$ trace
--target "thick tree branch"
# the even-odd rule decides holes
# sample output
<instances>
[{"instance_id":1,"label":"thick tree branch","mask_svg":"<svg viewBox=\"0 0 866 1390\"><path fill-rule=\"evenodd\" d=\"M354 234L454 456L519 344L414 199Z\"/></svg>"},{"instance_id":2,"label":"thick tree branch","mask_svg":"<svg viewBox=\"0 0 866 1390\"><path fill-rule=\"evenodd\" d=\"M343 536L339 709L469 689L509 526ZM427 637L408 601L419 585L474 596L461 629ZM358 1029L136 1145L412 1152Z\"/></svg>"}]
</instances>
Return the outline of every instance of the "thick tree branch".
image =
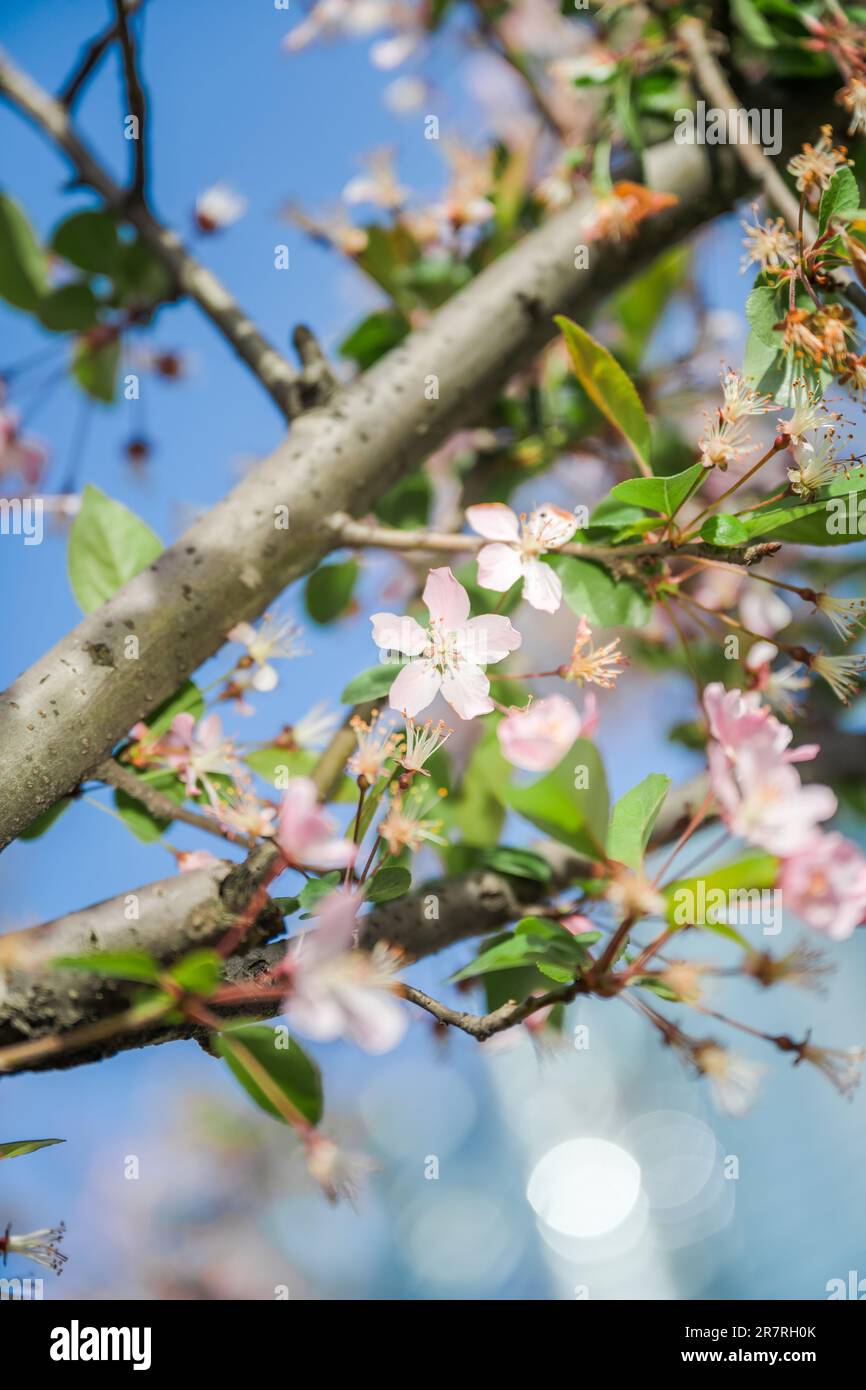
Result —
<instances>
[{"instance_id":1,"label":"thick tree branch","mask_svg":"<svg viewBox=\"0 0 866 1390\"><path fill-rule=\"evenodd\" d=\"M575 271L575 246L590 241L596 206L588 197L557 215L486 269L434 317L328 404L297 419L287 440L152 565L87 618L0 698L0 732L8 757L0 817L0 847L91 772L136 721L145 716L220 646L231 625L257 616L290 581L307 572L335 544L324 518L334 510L361 515L402 475L418 466L454 429L478 415L513 375L529 362L553 335L552 316L559 311L592 314L608 293L642 268L662 249L728 205L739 184L726 187L704 149L669 143L647 152L648 183L678 196L678 207L642 224L634 240L621 245L594 242L591 271ZM138 636L139 660L126 660L121 639L131 632ZM431 378L438 380L438 396L424 389ZM0 66L0 87L10 79Z\"/></svg>"},{"instance_id":2,"label":"thick tree branch","mask_svg":"<svg viewBox=\"0 0 866 1390\"><path fill-rule=\"evenodd\" d=\"M160 224L143 203L130 200L74 131L67 108L49 95L5 56L0 54L0 94L51 138L72 164L80 180L98 192L110 208L129 221L169 271L180 289L192 297L258 378L286 418L291 418L299 409L296 373L285 358L268 342L212 272L196 261L173 231Z\"/></svg>"}]
</instances>

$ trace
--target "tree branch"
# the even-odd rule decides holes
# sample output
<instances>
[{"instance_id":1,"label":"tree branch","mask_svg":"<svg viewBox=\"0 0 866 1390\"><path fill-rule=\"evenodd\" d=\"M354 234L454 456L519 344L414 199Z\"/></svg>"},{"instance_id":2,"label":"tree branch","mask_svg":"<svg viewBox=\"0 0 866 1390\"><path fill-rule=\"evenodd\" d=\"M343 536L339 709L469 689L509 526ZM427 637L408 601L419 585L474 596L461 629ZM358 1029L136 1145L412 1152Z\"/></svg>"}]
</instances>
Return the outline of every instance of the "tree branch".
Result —
<instances>
[{"instance_id":1,"label":"tree branch","mask_svg":"<svg viewBox=\"0 0 866 1390\"><path fill-rule=\"evenodd\" d=\"M253 372L288 420L298 413L297 375L288 362L264 337L216 277L190 254L173 231L161 225L142 202L131 202L76 133L65 105L55 100L4 55L0 57L0 94L54 141L73 166L81 181L97 191L109 207L136 227L142 239L166 266L180 289L191 296Z\"/></svg>"},{"instance_id":2,"label":"tree branch","mask_svg":"<svg viewBox=\"0 0 866 1390\"><path fill-rule=\"evenodd\" d=\"M310 570L335 543L324 519L334 509L361 516L404 474L414 468L461 424L477 415L553 335L552 316L560 311L591 314L609 293L649 263L659 251L725 207L738 186L726 187L704 148L682 147L670 142L646 152L647 178L652 187L679 195L678 207L642 223L633 241L622 244L595 243L591 274L575 271L574 247L590 240L596 212L594 199L584 198L551 219L482 272L422 329L413 333L328 404L297 419L285 443L149 567L81 623L0 697L0 734L7 756L0 812L0 848L94 769L139 718L143 718L220 646L232 625L257 616L289 582ZM138 660L125 657L121 638L131 632L138 636ZM65 140L68 128L65 113L53 104L51 119ZM438 396L424 390L431 375L439 381ZM0 64L0 87L10 85L9 70Z\"/></svg>"},{"instance_id":3,"label":"tree branch","mask_svg":"<svg viewBox=\"0 0 866 1390\"><path fill-rule=\"evenodd\" d=\"M133 798L157 819L172 821L177 820L223 839L253 848L258 842L256 837L223 830L214 816L194 811L176 802L113 758L108 758L98 765L94 772L96 778Z\"/></svg>"}]
</instances>

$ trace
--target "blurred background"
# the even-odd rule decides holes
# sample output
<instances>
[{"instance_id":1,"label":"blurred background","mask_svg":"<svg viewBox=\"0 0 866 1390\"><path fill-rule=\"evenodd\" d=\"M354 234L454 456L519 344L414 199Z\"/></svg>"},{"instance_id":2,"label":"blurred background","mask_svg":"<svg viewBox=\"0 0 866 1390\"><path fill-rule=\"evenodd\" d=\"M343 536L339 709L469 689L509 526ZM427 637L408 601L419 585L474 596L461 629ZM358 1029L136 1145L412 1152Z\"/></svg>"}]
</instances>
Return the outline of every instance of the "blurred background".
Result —
<instances>
[{"instance_id":1,"label":"blurred background","mask_svg":"<svg viewBox=\"0 0 866 1390\"><path fill-rule=\"evenodd\" d=\"M1 1165L0 1220L20 1232L66 1220L68 1264L60 1281L46 1274L45 1297L483 1299L822 1299L829 1279L866 1276L864 1094L848 1106L814 1070L793 1072L770 1050L730 1041L768 1066L761 1100L742 1120L719 1117L706 1091L631 1011L594 1000L573 1008L560 1045L536 1042L524 1031L481 1048L461 1034L441 1039L420 1012L398 1050L375 1059L341 1043L310 1048L324 1069L329 1130L375 1158L378 1168L357 1206L330 1207L313 1186L285 1131L250 1106L223 1065L189 1042L125 1054L100 1066L2 1080L0 1139L62 1137L66 1144ZM460 14L397 72L370 58L376 32L289 52L283 43L304 7L212 0L206 7L150 0L143 17L143 59L151 102L153 204L161 218L186 232L197 193L222 180L250 201L245 217L197 249L274 342L286 348L294 323L309 323L329 353L383 297L358 270L285 219L285 206L335 207L366 151L392 145L402 181L431 201L448 181L440 146L422 135L427 111L476 148L512 123L525 98L506 65L468 44ZM50 357L15 398L27 431L50 449L46 493L93 483L140 514L168 544L281 437L281 423L269 401L193 306L162 309L147 350L183 354L182 381L144 373L141 400L100 409L87 403ZM43 839L15 843L0 857L0 932L33 924L174 872L174 860L160 845L144 845L96 805L79 801ZM695 243L687 292L675 296L652 337L649 365L685 358L683 374L741 359L747 278L738 274L741 232L735 216L715 223ZM335 710L345 678L375 660L366 615L400 585L391 560L366 558L355 610L334 629L315 629L290 593L307 648L242 727L245 739L264 739L323 700ZM699 768L698 756L661 738L671 721L693 717L693 695L685 678L632 672L603 701L599 739L615 796L653 770L681 779ZM0 679L5 686L79 619L65 569L66 529L57 523L38 547L3 536ZM865 1041L863 933L831 950L836 969L824 996L720 984L710 1003L776 1032L813 1028L819 1041L846 1046ZM1 44L50 91L61 86L83 44L107 22L105 3L0 0ZM0 105L0 177L42 233L89 196L68 197L69 170L40 136ZM120 65L111 54L78 106L81 127L119 177L124 170ZM593 459L572 456L556 464L542 498L535 483L521 500L595 501L605 484ZM45 349L46 340L24 316L0 306L0 370ZM445 978L471 957L468 943L414 968L411 979L445 998ZM146 466L131 467L127 443L138 436L151 443ZM189 827L172 827L171 843L193 849L204 843ZM290 270L274 271L274 247L289 246ZM225 670L225 658L200 673L203 684ZM577 1046L574 1027L586 1024L590 1046ZM527 842L526 828L509 827L509 842ZM36 1270L10 1260L9 1275Z\"/></svg>"}]
</instances>

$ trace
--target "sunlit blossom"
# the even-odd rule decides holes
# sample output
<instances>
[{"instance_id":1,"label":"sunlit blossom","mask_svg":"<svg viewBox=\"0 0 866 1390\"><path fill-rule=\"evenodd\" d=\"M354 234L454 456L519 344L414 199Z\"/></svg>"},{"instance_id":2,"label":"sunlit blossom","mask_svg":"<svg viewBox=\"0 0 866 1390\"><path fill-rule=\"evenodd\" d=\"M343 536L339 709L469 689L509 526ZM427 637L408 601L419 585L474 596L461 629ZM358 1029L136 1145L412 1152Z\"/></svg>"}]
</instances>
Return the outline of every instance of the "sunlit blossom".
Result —
<instances>
[{"instance_id":1,"label":"sunlit blossom","mask_svg":"<svg viewBox=\"0 0 866 1390\"><path fill-rule=\"evenodd\" d=\"M535 701L525 709L512 710L497 726L497 736L504 755L513 766L529 771L546 771L557 765L579 737L592 737L598 725L597 703L592 691L586 697L582 716L571 700L556 694Z\"/></svg>"},{"instance_id":2,"label":"sunlit blossom","mask_svg":"<svg viewBox=\"0 0 866 1390\"><path fill-rule=\"evenodd\" d=\"M556 572L542 561L543 556L568 542L577 528L577 520L574 514L549 504L539 507L528 516L518 517L511 508L500 502L470 506L466 512L466 518L473 531L493 543L483 546L478 555L478 583L484 587L504 593L522 579L524 597L534 608L551 613L558 610L562 599L562 584Z\"/></svg>"},{"instance_id":3,"label":"sunlit blossom","mask_svg":"<svg viewBox=\"0 0 866 1390\"><path fill-rule=\"evenodd\" d=\"M621 669L626 663L626 657L620 650L620 639L617 638L601 647L595 648L592 643L592 631L586 618L582 616L579 621L570 661L558 669L562 678L584 683L596 684L602 688L612 688L616 680L622 673Z\"/></svg>"}]
</instances>

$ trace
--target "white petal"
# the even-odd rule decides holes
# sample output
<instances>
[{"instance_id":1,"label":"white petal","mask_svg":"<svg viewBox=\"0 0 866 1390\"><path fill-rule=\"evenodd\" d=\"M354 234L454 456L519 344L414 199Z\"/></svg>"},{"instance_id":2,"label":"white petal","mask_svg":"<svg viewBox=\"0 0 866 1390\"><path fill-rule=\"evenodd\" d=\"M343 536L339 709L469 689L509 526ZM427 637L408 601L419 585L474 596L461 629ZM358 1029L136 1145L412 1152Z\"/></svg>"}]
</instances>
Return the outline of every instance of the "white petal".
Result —
<instances>
[{"instance_id":1,"label":"white petal","mask_svg":"<svg viewBox=\"0 0 866 1390\"><path fill-rule=\"evenodd\" d=\"M562 586L558 574L548 565L537 559L531 559L526 565L523 595L529 604L538 610L551 613L556 612L560 606L562 599Z\"/></svg>"}]
</instances>

